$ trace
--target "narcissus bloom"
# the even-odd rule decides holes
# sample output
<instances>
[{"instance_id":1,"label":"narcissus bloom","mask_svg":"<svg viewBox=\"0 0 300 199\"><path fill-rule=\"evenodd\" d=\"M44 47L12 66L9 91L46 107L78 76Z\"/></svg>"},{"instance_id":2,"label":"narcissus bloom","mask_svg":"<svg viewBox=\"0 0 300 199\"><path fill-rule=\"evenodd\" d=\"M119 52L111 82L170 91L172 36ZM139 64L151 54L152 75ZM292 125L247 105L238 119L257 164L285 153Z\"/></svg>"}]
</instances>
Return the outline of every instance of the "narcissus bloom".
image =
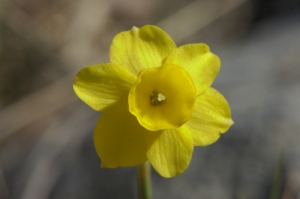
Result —
<instances>
[{"instance_id":1,"label":"narcissus bloom","mask_svg":"<svg viewBox=\"0 0 300 199\"><path fill-rule=\"evenodd\" d=\"M174 177L185 171L191 160L194 146L205 146L213 143L233 124L228 103L218 91L210 87L220 69L220 60L215 54L211 53L208 46L202 43L184 45L177 48L175 44L168 34L156 26L147 25L141 28L134 27L129 31L122 32L115 36L110 47L110 63L98 64L83 68L77 75L73 86L77 96L94 109L103 113L98 120L94 132L94 142L96 150L101 160L101 167L114 168L120 166L133 166L141 164L147 159L159 174L165 177Z\"/></svg>"}]
</instances>

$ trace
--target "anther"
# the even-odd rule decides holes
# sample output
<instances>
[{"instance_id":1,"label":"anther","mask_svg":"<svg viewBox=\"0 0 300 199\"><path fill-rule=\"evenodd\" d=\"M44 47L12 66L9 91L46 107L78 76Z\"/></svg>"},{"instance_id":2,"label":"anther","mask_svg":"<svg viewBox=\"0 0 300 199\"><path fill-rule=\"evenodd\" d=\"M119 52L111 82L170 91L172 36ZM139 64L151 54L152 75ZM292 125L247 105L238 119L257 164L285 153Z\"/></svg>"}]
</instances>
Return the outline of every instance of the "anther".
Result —
<instances>
[{"instance_id":1,"label":"anther","mask_svg":"<svg viewBox=\"0 0 300 199\"><path fill-rule=\"evenodd\" d=\"M165 103L166 98L162 93L157 91L158 90L153 90L150 95L150 101L151 105L155 106L160 105Z\"/></svg>"}]
</instances>

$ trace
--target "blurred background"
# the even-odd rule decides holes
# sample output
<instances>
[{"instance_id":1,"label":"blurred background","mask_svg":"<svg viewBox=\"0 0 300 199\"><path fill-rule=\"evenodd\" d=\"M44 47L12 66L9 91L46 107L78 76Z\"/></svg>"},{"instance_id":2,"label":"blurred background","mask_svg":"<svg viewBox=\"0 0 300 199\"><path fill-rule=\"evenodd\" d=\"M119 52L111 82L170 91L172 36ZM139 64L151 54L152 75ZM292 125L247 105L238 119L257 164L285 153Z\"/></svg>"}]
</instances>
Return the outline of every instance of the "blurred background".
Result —
<instances>
[{"instance_id":1,"label":"blurred background","mask_svg":"<svg viewBox=\"0 0 300 199\"><path fill-rule=\"evenodd\" d=\"M93 128L100 113L94 111L76 97L71 86L77 72L85 66L109 61L108 52L113 37L119 32L151 23L162 28L180 45L188 43L207 43L213 52L221 57L222 65L220 73L213 85L225 96L231 106L234 125L213 145L195 148L192 161L186 172L176 178L164 179L153 170L153 186L154 198L200 199L300 199L300 43L300 1L294 0L120 0L2 0L0 4L0 199L7 199L83 199L136 198L136 168L100 169L100 161L93 147Z\"/></svg>"}]
</instances>

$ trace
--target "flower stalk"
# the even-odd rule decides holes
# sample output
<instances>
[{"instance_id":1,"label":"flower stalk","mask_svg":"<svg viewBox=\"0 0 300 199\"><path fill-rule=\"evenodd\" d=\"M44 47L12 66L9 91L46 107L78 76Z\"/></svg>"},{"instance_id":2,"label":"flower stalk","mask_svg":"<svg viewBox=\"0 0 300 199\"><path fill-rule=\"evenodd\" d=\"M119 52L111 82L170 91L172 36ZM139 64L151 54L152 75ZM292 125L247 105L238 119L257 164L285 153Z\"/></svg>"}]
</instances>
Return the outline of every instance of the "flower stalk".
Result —
<instances>
[{"instance_id":1,"label":"flower stalk","mask_svg":"<svg viewBox=\"0 0 300 199\"><path fill-rule=\"evenodd\" d=\"M138 172L138 198L141 199L151 199L152 197L152 193L151 176L151 166L148 161L146 161L140 165L137 166Z\"/></svg>"}]
</instances>

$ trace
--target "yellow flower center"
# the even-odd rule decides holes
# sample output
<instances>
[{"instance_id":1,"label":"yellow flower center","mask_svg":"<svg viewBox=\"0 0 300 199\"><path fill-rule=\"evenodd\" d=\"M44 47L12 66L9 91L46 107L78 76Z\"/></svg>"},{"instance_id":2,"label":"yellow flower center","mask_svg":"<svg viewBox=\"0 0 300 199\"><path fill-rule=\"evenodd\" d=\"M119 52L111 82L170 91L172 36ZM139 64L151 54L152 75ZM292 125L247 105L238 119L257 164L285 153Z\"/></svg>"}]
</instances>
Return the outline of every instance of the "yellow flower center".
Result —
<instances>
[{"instance_id":1,"label":"yellow flower center","mask_svg":"<svg viewBox=\"0 0 300 199\"><path fill-rule=\"evenodd\" d=\"M140 124L149 130L154 131L173 128L177 128L184 124L190 117L192 113L196 97L195 87L193 81L187 71L186 71L181 67L170 64L165 64L160 67L149 68L142 70L139 74L136 82L131 89L129 95L129 109L132 114L136 116Z\"/></svg>"}]
</instances>

